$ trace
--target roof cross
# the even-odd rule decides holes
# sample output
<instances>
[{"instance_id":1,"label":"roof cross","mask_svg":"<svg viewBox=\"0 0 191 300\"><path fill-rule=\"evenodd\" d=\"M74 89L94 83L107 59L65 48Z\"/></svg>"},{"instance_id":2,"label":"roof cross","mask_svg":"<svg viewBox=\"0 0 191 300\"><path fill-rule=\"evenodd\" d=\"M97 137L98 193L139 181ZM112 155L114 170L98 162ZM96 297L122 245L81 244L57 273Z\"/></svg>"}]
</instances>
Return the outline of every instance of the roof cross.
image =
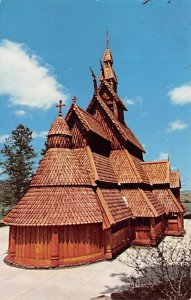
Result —
<instances>
[{"instance_id":1,"label":"roof cross","mask_svg":"<svg viewBox=\"0 0 191 300\"><path fill-rule=\"evenodd\" d=\"M56 105L57 108L58 106L58 112L59 116L62 116L62 107L66 105L64 104L62 104L62 100L59 100L59 104Z\"/></svg>"},{"instance_id":2,"label":"roof cross","mask_svg":"<svg viewBox=\"0 0 191 300\"><path fill-rule=\"evenodd\" d=\"M75 104L78 98L75 96L72 98L72 103Z\"/></svg>"}]
</instances>

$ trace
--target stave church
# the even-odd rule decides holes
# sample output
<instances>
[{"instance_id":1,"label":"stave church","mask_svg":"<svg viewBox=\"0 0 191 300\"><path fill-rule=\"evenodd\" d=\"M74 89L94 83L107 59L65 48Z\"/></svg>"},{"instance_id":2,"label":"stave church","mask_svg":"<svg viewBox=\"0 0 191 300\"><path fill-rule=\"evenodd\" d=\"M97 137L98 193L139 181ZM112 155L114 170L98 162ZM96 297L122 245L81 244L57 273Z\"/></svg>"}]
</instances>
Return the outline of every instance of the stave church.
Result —
<instances>
[{"instance_id":1,"label":"stave church","mask_svg":"<svg viewBox=\"0 0 191 300\"><path fill-rule=\"evenodd\" d=\"M4 217L3 222L10 226L8 254L5 259L8 264L28 268L54 268L84 264L106 259L110 260L131 245L150 246L157 246L165 235L180 236L184 235L183 218L184 210L180 200L180 176L178 171L171 171L169 160L145 162L143 157L145 150L125 122L125 113L127 109L117 92L118 82L113 66L113 58L107 41L107 45L102 58L99 85L91 68L94 86L93 96L85 110L79 107L74 98L65 118L62 117L62 100L58 105L59 112L48 133L46 153L43 157L26 193L16 206Z\"/></svg>"}]
</instances>

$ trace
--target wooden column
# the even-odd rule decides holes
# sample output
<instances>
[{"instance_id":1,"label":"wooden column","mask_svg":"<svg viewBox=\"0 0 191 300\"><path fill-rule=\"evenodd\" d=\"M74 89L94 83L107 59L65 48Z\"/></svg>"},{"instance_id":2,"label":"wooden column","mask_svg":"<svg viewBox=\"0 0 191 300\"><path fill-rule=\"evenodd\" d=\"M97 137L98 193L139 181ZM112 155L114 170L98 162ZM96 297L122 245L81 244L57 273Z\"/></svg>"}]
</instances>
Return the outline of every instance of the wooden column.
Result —
<instances>
[{"instance_id":1,"label":"wooden column","mask_svg":"<svg viewBox=\"0 0 191 300\"><path fill-rule=\"evenodd\" d=\"M177 217L177 223L178 231L183 231L183 220L182 213L179 213Z\"/></svg>"},{"instance_id":2,"label":"wooden column","mask_svg":"<svg viewBox=\"0 0 191 300\"><path fill-rule=\"evenodd\" d=\"M155 222L155 218L151 218L150 221L150 229L151 241L155 242L156 240L156 235Z\"/></svg>"},{"instance_id":3,"label":"wooden column","mask_svg":"<svg viewBox=\"0 0 191 300\"><path fill-rule=\"evenodd\" d=\"M105 231L105 258L108 259L112 259L112 255L111 242L111 230L109 229Z\"/></svg>"},{"instance_id":4,"label":"wooden column","mask_svg":"<svg viewBox=\"0 0 191 300\"><path fill-rule=\"evenodd\" d=\"M51 245L51 266L54 267L58 267L59 265L59 246L58 231L58 227L56 226L52 226L52 230Z\"/></svg>"},{"instance_id":5,"label":"wooden column","mask_svg":"<svg viewBox=\"0 0 191 300\"><path fill-rule=\"evenodd\" d=\"M15 226L10 226L9 237L9 254L11 262L14 262L15 254L15 241L16 237Z\"/></svg>"}]
</instances>

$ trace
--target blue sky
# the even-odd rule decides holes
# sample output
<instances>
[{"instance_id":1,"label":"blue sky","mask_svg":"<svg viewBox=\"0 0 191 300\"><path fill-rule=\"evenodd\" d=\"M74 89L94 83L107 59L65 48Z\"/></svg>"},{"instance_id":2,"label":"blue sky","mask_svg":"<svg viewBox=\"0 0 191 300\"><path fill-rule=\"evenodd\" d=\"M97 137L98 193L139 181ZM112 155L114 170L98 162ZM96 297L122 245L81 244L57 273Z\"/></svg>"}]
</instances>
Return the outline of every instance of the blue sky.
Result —
<instances>
[{"instance_id":1,"label":"blue sky","mask_svg":"<svg viewBox=\"0 0 191 300\"><path fill-rule=\"evenodd\" d=\"M93 92L93 85L89 69L90 65L99 77L99 60L102 56L106 46L106 30L109 29L109 44L114 60L114 68L119 81L118 94L128 107L126 115L126 122L146 149L145 160L166 159L170 154L171 168L180 168L183 189L191 189L191 18L191 0L172 0L171 5L165 0L152 0L148 5L142 5L141 0L13 0L0 0L0 99L1 103L0 118L0 147L2 147L4 140L18 124L22 123L34 131L34 146L40 157L40 151L44 144L46 132L57 115L55 105L61 97L66 103L65 114L68 109L74 94L78 97L78 105L85 109L92 96Z\"/></svg>"}]
</instances>

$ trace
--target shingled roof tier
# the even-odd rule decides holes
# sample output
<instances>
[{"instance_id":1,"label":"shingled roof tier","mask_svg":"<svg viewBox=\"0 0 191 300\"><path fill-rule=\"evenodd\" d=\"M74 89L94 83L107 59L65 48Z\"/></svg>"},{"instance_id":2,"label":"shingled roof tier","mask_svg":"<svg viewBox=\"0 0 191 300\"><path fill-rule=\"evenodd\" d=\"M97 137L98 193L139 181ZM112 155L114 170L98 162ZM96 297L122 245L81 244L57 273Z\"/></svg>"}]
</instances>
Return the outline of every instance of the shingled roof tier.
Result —
<instances>
[{"instance_id":1,"label":"shingled roof tier","mask_svg":"<svg viewBox=\"0 0 191 300\"><path fill-rule=\"evenodd\" d=\"M181 187L180 176L179 172L177 171L171 171L170 174L170 188L179 188Z\"/></svg>"},{"instance_id":2,"label":"shingled roof tier","mask_svg":"<svg viewBox=\"0 0 191 300\"><path fill-rule=\"evenodd\" d=\"M160 202L155 195L155 194L150 191L144 191L141 189L122 189L122 191L121 191L125 198L132 212L134 217L157 217L163 214L165 211L164 207Z\"/></svg>"},{"instance_id":3,"label":"shingled roof tier","mask_svg":"<svg viewBox=\"0 0 191 300\"><path fill-rule=\"evenodd\" d=\"M153 192L157 197L161 203L165 208L165 211L168 213L175 213L184 212L184 210L182 206L173 194L170 189L154 189Z\"/></svg>"},{"instance_id":4,"label":"shingled roof tier","mask_svg":"<svg viewBox=\"0 0 191 300\"><path fill-rule=\"evenodd\" d=\"M91 185L91 179L88 173L82 166L80 162L75 154L71 149L61 148L51 148L48 149L39 166L36 173L33 177L30 186L48 186L71 185Z\"/></svg>"},{"instance_id":5,"label":"shingled roof tier","mask_svg":"<svg viewBox=\"0 0 191 300\"><path fill-rule=\"evenodd\" d=\"M96 223L102 223L103 221L102 215L98 204L98 200L96 195L91 188L71 187L37 187L35 188L30 188L14 209L10 211L3 220L5 224L20 226L46 226L69 225L81 224Z\"/></svg>"},{"instance_id":6,"label":"shingled roof tier","mask_svg":"<svg viewBox=\"0 0 191 300\"><path fill-rule=\"evenodd\" d=\"M66 122L63 118L62 116L58 116L52 124L50 129L48 133L48 136L55 135L62 135L71 136L71 133L69 128Z\"/></svg>"},{"instance_id":7,"label":"shingled roof tier","mask_svg":"<svg viewBox=\"0 0 191 300\"><path fill-rule=\"evenodd\" d=\"M66 117L66 121L68 122L68 121L71 116L73 111L76 113L79 119L80 120L87 131L91 131L105 139L105 140L110 141L100 122L99 122L91 115L87 112L85 111L75 104L73 104Z\"/></svg>"},{"instance_id":8,"label":"shingled roof tier","mask_svg":"<svg viewBox=\"0 0 191 300\"><path fill-rule=\"evenodd\" d=\"M100 188L101 192L106 202L110 212L113 218L116 223L127 219L132 217L132 213L130 208L123 198L123 196L119 190L115 189L106 189Z\"/></svg>"},{"instance_id":9,"label":"shingled roof tier","mask_svg":"<svg viewBox=\"0 0 191 300\"><path fill-rule=\"evenodd\" d=\"M115 150L111 151L110 156L110 160L112 164L114 170L118 179L118 182L122 184L133 183L131 184L140 183L144 183L149 184L149 181L148 177L146 173L142 167L141 161L135 157L129 154L129 152L125 149L123 150Z\"/></svg>"},{"instance_id":10,"label":"shingled roof tier","mask_svg":"<svg viewBox=\"0 0 191 300\"><path fill-rule=\"evenodd\" d=\"M147 174L152 185L161 184L169 184L170 180L170 166L169 161L154 161L152 162L143 162L142 164L143 168Z\"/></svg>"}]
</instances>

